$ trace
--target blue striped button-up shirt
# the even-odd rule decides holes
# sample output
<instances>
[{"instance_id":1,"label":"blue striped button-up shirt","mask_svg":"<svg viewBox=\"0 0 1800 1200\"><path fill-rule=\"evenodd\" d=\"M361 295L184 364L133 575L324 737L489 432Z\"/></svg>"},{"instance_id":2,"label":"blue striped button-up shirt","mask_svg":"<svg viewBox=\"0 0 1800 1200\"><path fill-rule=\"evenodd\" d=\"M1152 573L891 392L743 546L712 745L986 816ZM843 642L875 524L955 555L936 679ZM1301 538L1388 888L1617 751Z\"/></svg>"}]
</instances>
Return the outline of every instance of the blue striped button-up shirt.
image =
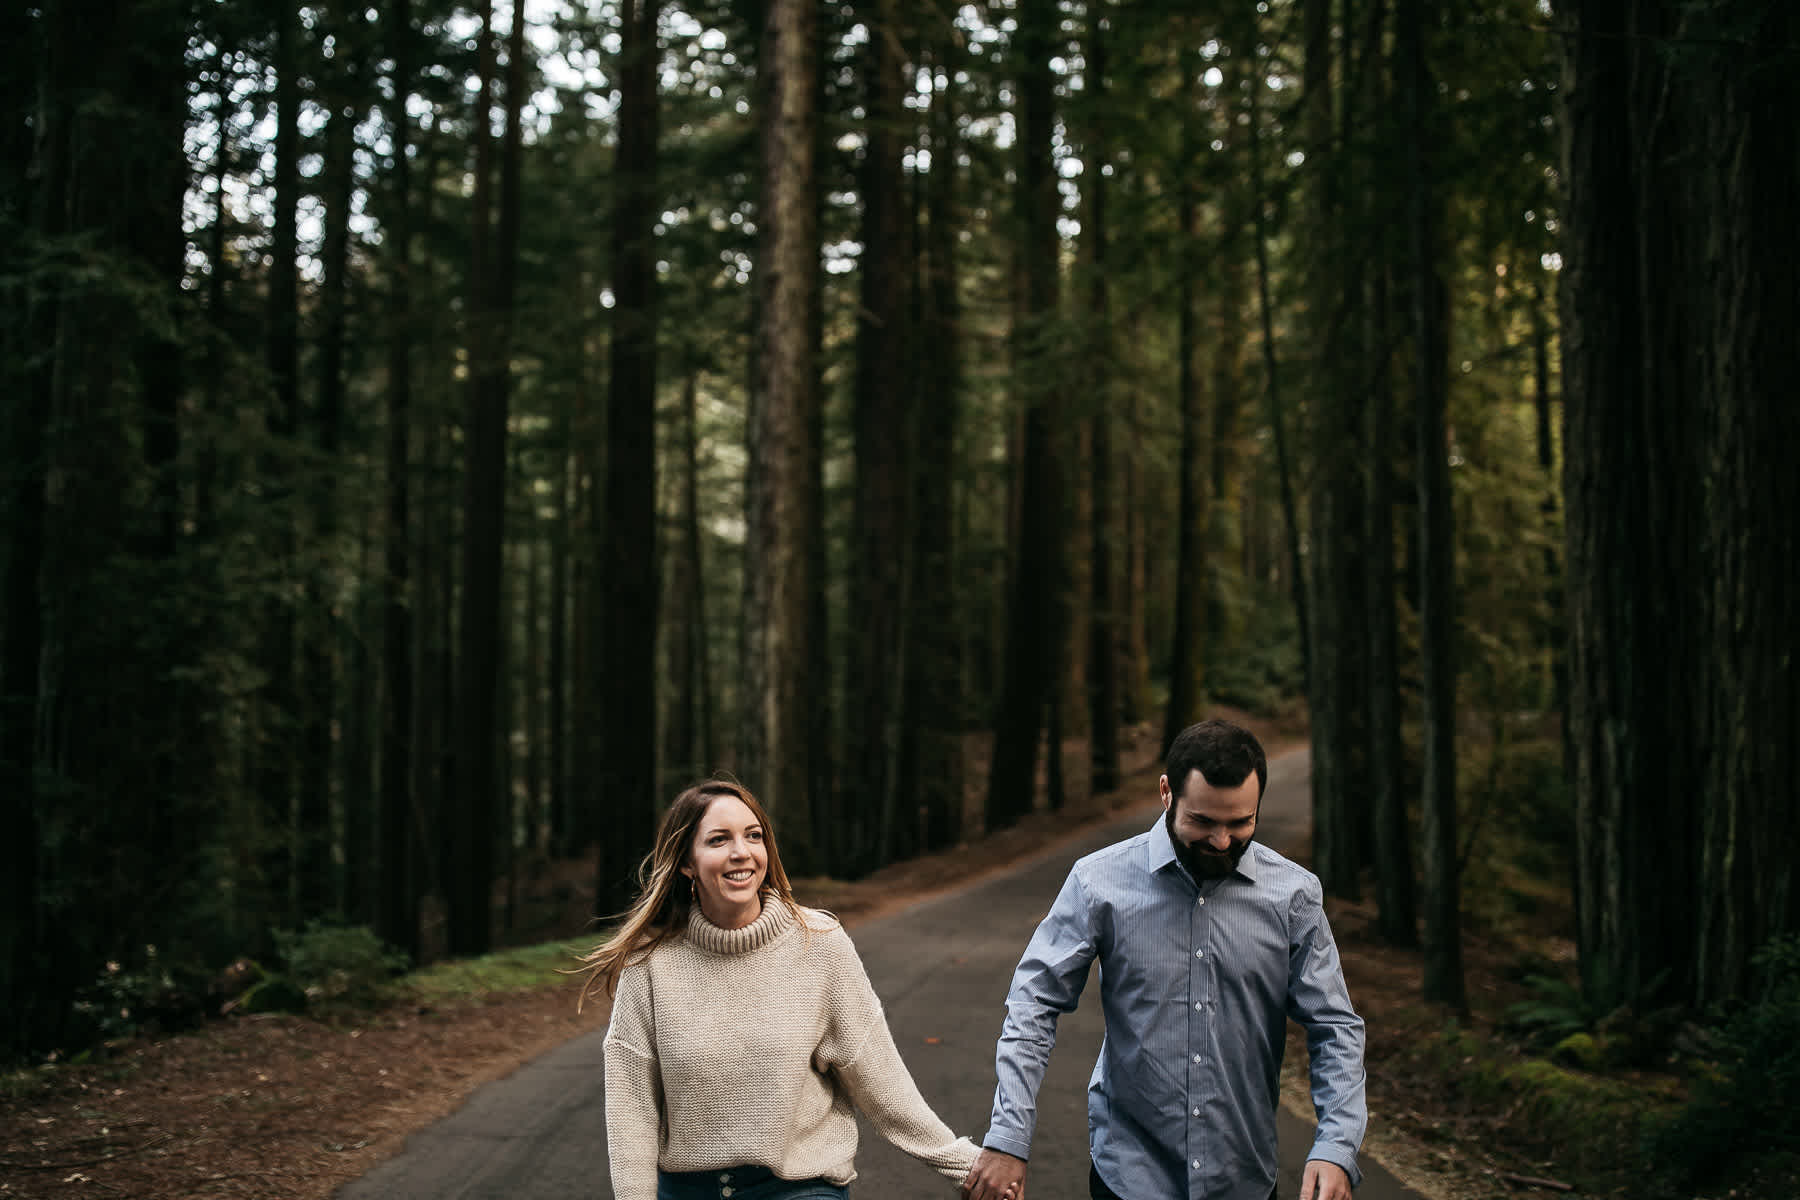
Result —
<instances>
[{"instance_id":1,"label":"blue striped button-up shirt","mask_svg":"<svg viewBox=\"0 0 1800 1200\"><path fill-rule=\"evenodd\" d=\"M1254 841L1231 876L1197 884L1180 865L1161 818L1150 831L1078 860L1015 970L997 1054L998 1083L986 1146L1027 1159L1037 1115L1036 1098L1054 1042L1058 1015L1075 1010L1092 962L1098 958L1105 1038L1089 1087L1090 1148L1096 1169L1112 1191L1131 1200L1268 1200L1277 1176L1276 1127L1280 1066L1290 1017L1306 1031L1318 1132L1308 1156L1338 1164L1359 1184L1356 1156L1367 1125L1363 1023L1351 1006L1316 876Z\"/></svg>"}]
</instances>

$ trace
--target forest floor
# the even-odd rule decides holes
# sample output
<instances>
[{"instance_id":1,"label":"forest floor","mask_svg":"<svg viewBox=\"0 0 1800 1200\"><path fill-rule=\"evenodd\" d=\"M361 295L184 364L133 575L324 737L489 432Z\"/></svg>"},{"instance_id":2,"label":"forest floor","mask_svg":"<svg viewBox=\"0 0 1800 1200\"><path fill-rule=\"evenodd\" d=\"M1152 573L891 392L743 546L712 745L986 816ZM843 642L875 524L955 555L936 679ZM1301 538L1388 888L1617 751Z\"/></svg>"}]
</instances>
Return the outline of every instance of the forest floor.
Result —
<instances>
[{"instance_id":1,"label":"forest floor","mask_svg":"<svg viewBox=\"0 0 1800 1200\"><path fill-rule=\"evenodd\" d=\"M576 1012L576 980L557 977L529 987L428 1003L413 1001L328 1022L286 1014L219 1020L196 1032L117 1043L100 1061L44 1067L6 1077L0 1092L0 1198L125 1197L321 1200L395 1151L409 1134L456 1109L474 1089L571 1037L605 1026L605 1003ZM1420 956L1385 946L1371 932L1372 906L1332 903L1330 911L1353 997L1369 1028L1371 1130L1365 1150L1431 1200L1487 1200L1537 1194L1553 1168L1507 1138L1506 1114L1461 1113L1445 1099L1453 1071L1410 1049L1441 1034L1450 1017L1422 1001ZM1015 827L937 855L893 866L860 881L796 880L804 901L832 909L851 926L1051 847L1126 807L1142 807L1155 792L1154 739L1146 733L1126 747L1126 781L1118 794L1071 797L1060 814L1037 813ZM1514 995L1508 969L1517 948L1476 935L1465 940L1465 966L1475 1022L1490 1020ZM1258 729L1272 756L1304 740L1297 725L1242 718ZM1306 1111L1302 1049L1288 1055L1287 1097ZM1069 743L1069 780L1084 778L1076 744ZM569 871L565 890L580 891L582 873ZM1573 952L1551 940L1547 954ZM986 778L973 761L970 778Z\"/></svg>"}]
</instances>

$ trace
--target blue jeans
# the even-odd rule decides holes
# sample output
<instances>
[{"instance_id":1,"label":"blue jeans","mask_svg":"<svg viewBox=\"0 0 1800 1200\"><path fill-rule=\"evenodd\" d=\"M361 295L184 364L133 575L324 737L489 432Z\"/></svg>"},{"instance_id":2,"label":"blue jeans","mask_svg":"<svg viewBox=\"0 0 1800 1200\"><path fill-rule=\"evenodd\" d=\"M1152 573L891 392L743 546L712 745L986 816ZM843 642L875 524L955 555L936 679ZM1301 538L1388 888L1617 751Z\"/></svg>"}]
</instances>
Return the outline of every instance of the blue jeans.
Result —
<instances>
[{"instance_id":1,"label":"blue jeans","mask_svg":"<svg viewBox=\"0 0 1800 1200\"><path fill-rule=\"evenodd\" d=\"M657 1200L847 1200L850 1190L822 1177L793 1181L780 1178L764 1166L735 1166L716 1171L675 1173L658 1171Z\"/></svg>"}]
</instances>

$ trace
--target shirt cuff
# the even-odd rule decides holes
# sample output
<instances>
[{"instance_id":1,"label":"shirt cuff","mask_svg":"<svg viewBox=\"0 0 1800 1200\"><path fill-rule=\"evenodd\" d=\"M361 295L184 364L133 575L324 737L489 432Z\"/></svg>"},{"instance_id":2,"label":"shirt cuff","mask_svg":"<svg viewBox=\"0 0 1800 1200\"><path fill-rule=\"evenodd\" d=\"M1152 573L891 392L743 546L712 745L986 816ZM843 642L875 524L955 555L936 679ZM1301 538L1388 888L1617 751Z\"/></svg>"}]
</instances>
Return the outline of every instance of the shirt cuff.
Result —
<instances>
[{"instance_id":1,"label":"shirt cuff","mask_svg":"<svg viewBox=\"0 0 1800 1200\"><path fill-rule=\"evenodd\" d=\"M1028 1138L1023 1138L1003 1132L989 1130L983 1142L984 1148L1002 1152L1023 1160L1029 1160L1030 1143Z\"/></svg>"},{"instance_id":2,"label":"shirt cuff","mask_svg":"<svg viewBox=\"0 0 1800 1200\"><path fill-rule=\"evenodd\" d=\"M1355 1154L1344 1151L1341 1147L1327 1143L1314 1145L1308 1155L1308 1160L1319 1160L1337 1165L1345 1171L1353 1188L1360 1186L1363 1176L1357 1165Z\"/></svg>"}]
</instances>

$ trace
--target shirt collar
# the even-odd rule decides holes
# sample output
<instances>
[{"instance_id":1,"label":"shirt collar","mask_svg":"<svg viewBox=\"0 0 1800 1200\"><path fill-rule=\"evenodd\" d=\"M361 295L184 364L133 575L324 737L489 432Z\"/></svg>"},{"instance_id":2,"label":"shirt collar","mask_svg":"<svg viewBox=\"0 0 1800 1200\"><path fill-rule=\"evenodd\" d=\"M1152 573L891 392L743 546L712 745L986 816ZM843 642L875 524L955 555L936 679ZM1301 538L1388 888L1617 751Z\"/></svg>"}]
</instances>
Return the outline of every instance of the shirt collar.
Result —
<instances>
[{"instance_id":1,"label":"shirt collar","mask_svg":"<svg viewBox=\"0 0 1800 1200\"><path fill-rule=\"evenodd\" d=\"M1146 869L1152 874L1171 868L1191 880L1177 858L1165 819L1164 811L1159 811L1146 839ZM1253 839L1235 869L1234 874L1253 883L1258 879L1259 854L1260 844Z\"/></svg>"}]
</instances>

